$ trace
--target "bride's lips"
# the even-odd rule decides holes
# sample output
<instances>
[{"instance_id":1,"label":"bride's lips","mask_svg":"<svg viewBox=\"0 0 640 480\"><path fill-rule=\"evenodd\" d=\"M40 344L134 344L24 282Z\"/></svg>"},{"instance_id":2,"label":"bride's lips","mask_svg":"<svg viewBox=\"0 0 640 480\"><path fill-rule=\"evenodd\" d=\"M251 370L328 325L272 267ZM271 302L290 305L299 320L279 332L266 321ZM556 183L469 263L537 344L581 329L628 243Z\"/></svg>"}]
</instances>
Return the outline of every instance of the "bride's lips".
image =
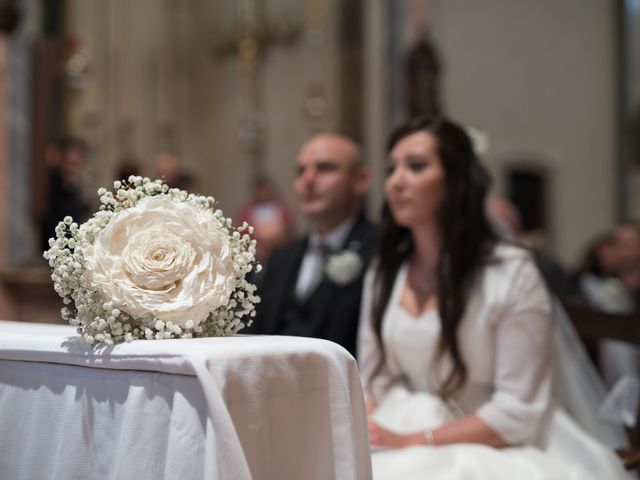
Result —
<instances>
[{"instance_id":1,"label":"bride's lips","mask_svg":"<svg viewBox=\"0 0 640 480\"><path fill-rule=\"evenodd\" d=\"M411 203L411 199L408 197L391 197L390 199L390 203L395 206L404 206L410 203Z\"/></svg>"}]
</instances>

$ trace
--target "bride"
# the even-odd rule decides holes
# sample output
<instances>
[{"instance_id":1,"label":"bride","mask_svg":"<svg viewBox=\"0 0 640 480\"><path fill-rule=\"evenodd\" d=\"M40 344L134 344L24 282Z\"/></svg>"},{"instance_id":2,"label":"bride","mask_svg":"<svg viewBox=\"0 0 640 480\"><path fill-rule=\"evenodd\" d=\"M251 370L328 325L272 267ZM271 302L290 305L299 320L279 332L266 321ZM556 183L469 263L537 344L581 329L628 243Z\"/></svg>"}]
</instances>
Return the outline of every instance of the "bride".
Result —
<instances>
[{"instance_id":1,"label":"bride","mask_svg":"<svg viewBox=\"0 0 640 480\"><path fill-rule=\"evenodd\" d=\"M622 465L611 450L583 431L565 412L555 406L551 301L531 256L524 249L498 241L484 216L484 202L489 183L488 175L475 156L470 139L460 127L446 120L423 118L402 126L391 136L379 254L365 281L358 350L365 390L375 479L445 478L450 479L614 479L626 477Z\"/></svg>"}]
</instances>

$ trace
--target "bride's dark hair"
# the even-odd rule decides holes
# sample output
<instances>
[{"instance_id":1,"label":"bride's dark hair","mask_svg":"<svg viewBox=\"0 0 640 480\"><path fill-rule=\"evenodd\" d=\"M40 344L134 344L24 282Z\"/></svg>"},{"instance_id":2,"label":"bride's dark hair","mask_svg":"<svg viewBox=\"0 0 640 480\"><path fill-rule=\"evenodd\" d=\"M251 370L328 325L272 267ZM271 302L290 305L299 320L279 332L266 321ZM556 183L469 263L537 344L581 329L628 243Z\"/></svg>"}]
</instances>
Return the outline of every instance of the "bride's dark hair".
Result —
<instances>
[{"instance_id":1,"label":"bride's dark hair","mask_svg":"<svg viewBox=\"0 0 640 480\"><path fill-rule=\"evenodd\" d=\"M437 153L445 173L445 196L437 214L441 237L441 249L436 271L438 288L437 295L441 331L436 358L439 363L447 353L451 357L452 368L442 380L439 393L445 400L450 398L465 384L467 371L457 337L457 331L467 304L468 291L475 274L488 259L496 239L485 215L485 200L490 184L490 177L475 155L471 139L459 125L445 119L433 117L423 117L412 120L396 129L391 135L388 145L388 153L402 138L417 132L428 132L437 139ZM384 350L381 338L382 321L399 268L412 254L414 246L409 230L398 225L393 218L386 200L383 207L380 227L375 291L379 293L373 305L374 327L380 347L383 353L381 363L384 362Z\"/></svg>"}]
</instances>

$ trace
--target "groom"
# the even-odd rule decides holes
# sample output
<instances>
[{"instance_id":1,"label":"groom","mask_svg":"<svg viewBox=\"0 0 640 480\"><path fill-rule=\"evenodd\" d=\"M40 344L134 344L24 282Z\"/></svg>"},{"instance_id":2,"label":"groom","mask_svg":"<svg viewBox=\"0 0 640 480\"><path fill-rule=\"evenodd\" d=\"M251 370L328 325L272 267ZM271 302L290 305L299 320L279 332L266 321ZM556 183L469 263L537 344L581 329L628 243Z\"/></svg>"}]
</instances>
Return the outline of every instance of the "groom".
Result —
<instances>
[{"instance_id":1,"label":"groom","mask_svg":"<svg viewBox=\"0 0 640 480\"><path fill-rule=\"evenodd\" d=\"M338 134L326 133L315 136L302 146L297 158L297 173L294 186L300 209L307 219L310 226L309 234L274 252L267 263L258 293L263 300L257 306L257 314L253 325L245 332L276 335L290 335L323 338L340 344L354 355L363 276L374 249L375 230L363 212L364 197L369 185L369 172L363 161L359 147L353 140Z\"/></svg>"}]
</instances>

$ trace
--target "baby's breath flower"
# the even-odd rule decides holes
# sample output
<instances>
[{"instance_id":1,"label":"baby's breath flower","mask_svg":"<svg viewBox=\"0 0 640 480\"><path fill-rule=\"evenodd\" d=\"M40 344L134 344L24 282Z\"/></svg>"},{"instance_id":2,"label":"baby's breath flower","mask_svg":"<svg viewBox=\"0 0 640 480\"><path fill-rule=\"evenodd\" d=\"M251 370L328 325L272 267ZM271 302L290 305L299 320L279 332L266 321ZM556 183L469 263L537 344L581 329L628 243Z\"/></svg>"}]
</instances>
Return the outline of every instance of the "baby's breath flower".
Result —
<instances>
[{"instance_id":1,"label":"baby's breath flower","mask_svg":"<svg viewBox=\"0 0 640 480\"><path fill-rule=\"evenodd\" d=\"M189 338L204 336L220 336L233 335L246 325L250 325L255 314L255 305L261 300L254 294L256 287L245 280L245 275L252 270L260 271L261 266L255 263L255 241L250 238L253 228L245 222L238 228L233 228L231 219L225 217L221 209L216 209L215 198L191 194L178 189L169 188L164 182L131 175L125 182L115 181L113 192L101 187L98 191L101 206L91 219L79 226L69 215L55 227L56 237L48 240L49 248L43 255L51 267L54 289L62 298L65 306L61 311L62 318L70 323L88 344L103 343L109 345L143 339ZM130 314L127 303L116 303L114 297L102 295L100 289L92 280L93 270L87 268L87 253L110 223L113 217L124 210L136 207L143 198L163 196L178 207L181 202L211 215L211 228L215 228L228 244L231 255L229 262L235 287L230 293L220 295L219 302L203 320L188 318L184 323L161 319L151 313L135 318Z\"/></svg>"}]
</instances>

